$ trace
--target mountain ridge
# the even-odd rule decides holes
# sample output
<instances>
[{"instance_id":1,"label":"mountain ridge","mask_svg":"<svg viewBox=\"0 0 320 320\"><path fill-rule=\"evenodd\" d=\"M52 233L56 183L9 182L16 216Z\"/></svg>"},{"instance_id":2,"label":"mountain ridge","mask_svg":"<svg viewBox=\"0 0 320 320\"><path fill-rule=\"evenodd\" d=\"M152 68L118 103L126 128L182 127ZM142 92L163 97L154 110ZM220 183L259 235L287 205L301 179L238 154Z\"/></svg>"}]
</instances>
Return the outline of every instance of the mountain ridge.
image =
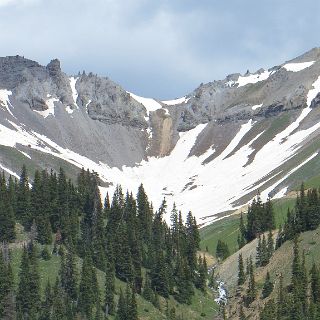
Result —
<instances>
[{"instance_id":1,"label":"mountain ridge","mask_svg":"<svg viewBox=\"0 0 320 320\"><path fill-rule=\"evenodd\" d=\"M319 134L319 104L320 48L314 48L303 55L267 70L259 70L253 74L231 74L224 79L201 85L185 97L171 101L162 101L140 97L128 92L108 78L84 73L71 77L62 72L59 60L52 60L46 67L19 56L0 58L0 130L0 145L10 148L0 154L0 165L16 173L19 161L24 161L35 167L57 167L57 161L75 170L83 166L97 171L101 177L103 193L112 191L118 183L131 190L136 190L139 184L143 183L157 205L165 195L170 205L175 201L184 210L192 210L197 217L213 216L217 213L235 208L249 201L259 189L265 197L287 191L295 182L291 177L303 170L314 171L318 168ZM16 162L16 153L17 149L22 159ZM310 163L317 163L309 170L304 170Z\"/></svg>"}]
</instances>

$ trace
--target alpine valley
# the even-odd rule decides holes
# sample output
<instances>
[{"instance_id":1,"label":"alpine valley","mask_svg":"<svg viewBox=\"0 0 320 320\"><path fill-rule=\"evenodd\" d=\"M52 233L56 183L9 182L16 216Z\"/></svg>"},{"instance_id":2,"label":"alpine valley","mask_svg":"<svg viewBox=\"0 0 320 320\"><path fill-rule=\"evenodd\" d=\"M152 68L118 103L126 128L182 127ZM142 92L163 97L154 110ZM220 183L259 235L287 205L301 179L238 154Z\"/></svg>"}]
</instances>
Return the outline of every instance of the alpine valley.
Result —
<instances>
[{"instance_id":1,"label":"alpine valley","mask_svg":"<svg viewBox=\"0 0 320 320\"><path fill-rule=\"evenodd\" d=\"M282 63L267 70L261 69L253 73L227 75L225 79L203 84L184 97L175 100L163 101L140 97L127 91L110 79L85 72L72 76L67 75L62 71L59 60L52 60L46 67L20 56L0 57L0 166L6 173L18 176L23 163L31 170L49 168L57 170L61 165L69 175L75 178L82 166L99 173L101 194L113 193L118 183L126 190L136 192L141 182L156 209L165 197L170 208L173 202L185 213L191 210L200 224L207 224L246 204L260 191L262 199L277 198L289 193L303 180L313 177L319 173L320 163L318 155L320 144L320 48L315 48L292 60Z\"/></svg>"},{"instance_id":2,"label":"alpine valley","mask_svg":"<svg viewBox=\"0 0 320 320\"><path fill-rule=\"evenodd\" d=\"M184 97L163 101L137 96L107 78L84 72L71 76L62 71L59 60L53 60L46 66L20 56L0 57L0 181L0 320L165 320L258 319L262 320L319 319L320 315L320 187L320 48L315 48L300 56L265 70L261 69L253 73L227 75L225 79L203 84Z\"/></svg>"}]
</instances>

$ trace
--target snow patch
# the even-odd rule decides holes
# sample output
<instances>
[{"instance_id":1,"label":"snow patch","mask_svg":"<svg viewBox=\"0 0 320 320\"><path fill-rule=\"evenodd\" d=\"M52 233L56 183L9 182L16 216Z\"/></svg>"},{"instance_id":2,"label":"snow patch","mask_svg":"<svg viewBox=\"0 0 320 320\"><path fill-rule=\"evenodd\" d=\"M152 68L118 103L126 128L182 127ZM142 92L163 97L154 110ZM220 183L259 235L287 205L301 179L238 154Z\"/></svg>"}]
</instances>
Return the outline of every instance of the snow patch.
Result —
<instances>
[{"instance_id":1,"label":"snow patch","mask_svg":"<svg viewBox=\"0 0 320 320\"><path fill-rule=\"evenodd\" d=\"M320 75L315 82L312 84L313 88L310 90L309 91L307 95L307 104L310 108L312 100L315 98L320 91Z\"/></svg>"},{"instance_id":2,"label":"snow patch","mask_svg":"<svg viewBox=\"0 0 320 320\"><path fill-rule=\"evenodd\" d=\"M244 86L248 84L252 84L257 83L257 82L266 80L270 76L271 72L267 71L267 70L260 74L252 74L245 76L239 76L238 80L234 83L238 84L238 87L240 87Z\"/></svg>"},{"instance_id":3,"label":"snow patch","mask_svg":"<svg viewBox=\"0 0 320 320\"><path fill-rule=\"evenodd\" d=\"M262 107L263 103L261 104L252 106L252 110L255 110L261 107Z\"/></svg>"},{"instance_id":4,"label":"snow patch","mask_svg":"<svg viewBox=\"0 0 320 320\"><path fill-rule=\"evenodd\" d=\"M269 194L272 190L276 188L277 184L278 185L286 179L292 174L303 166L319 154L316 152L304 161L297 166L291 170L283 177L274 184L265 190L261 193L261 198L264 202L268 198ZM280 192L282 191L281 189ZM275 196L274 197L275 199Z\"/></svg>"},{"instance_id":5,"label":"snow patch","mask_svg":"<svg viewBox=\"0 0 320 320\"><path fill-rule=\"evenodd\" d=\"M147 115L145 118L146 121L150 120L149 119L149 113L157 110L162 108L162 105L158 102L155 100L151 98L146 98L138 96L132 93L128 92L133 99L140 103L145 107L147 114Z\"/></svg>"},{"instance_id":6,"label":"snow patch","mask_svg":"<svg viewBox=\"0 0 320 320\"><path fill-rule=\"evenodd\" d=\"M74 112L74 108L73 110L70 106L67 106L66 109L65 109L68 114L72 114Z\"/></svg>"},{"instance_id":7,"label":"snow patch","mask_svg":"<svg viewBox=\"0 0 320 320\"><path fill-rule=\"evenodd\" d=\"M235 208L234 202L257 189L258 180L261 186L262 196L267 195L281 182L318 154L315 153L285 175L281 172L271 177L271 173L289 160L293 158L299 149L303 140L320 128L320 122L307 129L296 131L300 124L311 111L310 105L312 100L320 89L320 76L308 94L308 107L304 108L296 120L262 147L255 155L248 165L248 160L254 151L251 144L263 133L256 134L247 144L236 150L243 137L255 126L252 120L242 125L236 135L222 153L211 161L203 165L204 161L215 152L212 145L204 154L198 156L190 156L190 152L197 140L199 135L205 128L207 124L201 124L189 131L179 133L179 139L171 153L164 157L150 157L133 167L112 168L101 162L97 163L71 150L63 148L48 138L34 131L26 131L24 127L11 122L13 129L0 125L0 144L15 147L17 143L30 146L30 148L49 154L66 161L80 168L84 167L97 172L103 181L113 182L107 189L111 195L117 184L121 184L124 188L136 193L140 184L143 183L146 191L155 208L159 206L164 196L166 197L169 212L174 200L178 208L185 214L191 210L198 220L202 219L201 223L214 220L217 213ZM266 190L265 182L273 178L278 181ZM192 188L185 188L186 184L192 179ZM147 128L147 133L152 136L151 128Z\"/></svg>"},{"instance_id":8,"label":"snow patch","mask_svg":"<svg viewBox=\"0 0 320 320\"><path fill-rule=\"evenodd\" d=\"M283 69L284 68L288 71L294 72L298 72L310 67L312 65L316 62L314 61L309 61L311 62L292 63L288 63L284 65L283 64Z\"/></svg>"},{"instance_id":9,"label":"snow patch","mask_svg":"<svg viewBox=\"0 0 320 320\"><path fill-rule=\"evenodd\" d=\"M73 77L69 78L71 90L72 91L72 95L74 104L77 108L79 108L77 104L78 93L76 89L76 83L79 78L76 78Z\"/></svg>"},{"instance_id":10,"label":"snow patch","mask_svg":"<svg viewBox=\"0 0 320 320\"><path fill-rule=\"evenodd\" d=\"M11 102L10 104L9 96L12 95L12 91L11 91L4 89L0 89L0 104L4 107L5 107L8 112L13 116L13 115L9 107L10 105L12 108Z\"/></svg>"},{"instance_id":11,"label":"snow patch","mask_svg":"<svg viewBox=\"0 0 320 320\"><path fill-rule=\"evenodd\" d=\"M287 186L283 188L276 193L272 198L273 199L278 199L284 197L288 189L288 186Z\"/></svg>"},{"instance_id":12,"label":"snow patch","mask_svg":"<svg viewBox=\"0 0 320 320\"><path fill-rule=\"evenodd\" d=\"M86 113L88 113L88 106L91 102L91 100L89 100L85 106Z\"/></svg>"},{"instance_id":13,"label":"snow patch","mask_svg":"<svg viewBox=\"0 0 320 320\"><path fill-rule=\"evenodd\" d=\"M229 87L233 87L236 83L235 81L231 80L225 83L225 85Z\"/></svg>"},{"instance_id":14,"label":"snow patch","mask_svg":"<svg viewBox=\"0 0 320 320\"><path fill-rule=\"evenodd\" d=\"M190 98L182 97L183 98L178 98L173 100L169 100L161 101L163 103L167 105L175 105L183 103L187 103L188 102Z\"/></svg>"},{"instance_id":15,"label":"snow patch","mask_svg":"<svg viewBox=\"0 0 320 320\"><path fill-rule=\"evenodd\" d=\"M152 139L152 130L149 126L146 130L146 131L148 135L149 139Z\"/></svg>"},{"instance_id":16,"label":"snow patch","mask_svg":"<svg viewBox=\"0 0 320 320\"><path fill-rule=\"evenodd\" d=\"M6 167L1 164L0 163L0 168L8 173L12 176L16 177L18 179L21 177L16 173L12 171Z\"/></svg>"},{"instance_id":17,"label":"snow patch","mask_svg":"<svg viewBox=\"0 0 320 320\"><path fill-rule=\"evenodd\" d=\"M53 115L54 117L54 108L55 110L54 102L58 102L60 100L56 98L51 98L45 101L48 108L47 110L41 111L35 110L33 111L39 114L45 118L46 118L50 115Z\"/></svg>"},{"instance_id":18,"label":"snow patch","mask_svg":"<svg viewBox=\"0 0 320 320\"><path fill-rule=\"evenodd\" d=\"M31 156L24 152L20 150L17 150L26 157L30 159L31 159Z\"/></svg>"}]
</instances>

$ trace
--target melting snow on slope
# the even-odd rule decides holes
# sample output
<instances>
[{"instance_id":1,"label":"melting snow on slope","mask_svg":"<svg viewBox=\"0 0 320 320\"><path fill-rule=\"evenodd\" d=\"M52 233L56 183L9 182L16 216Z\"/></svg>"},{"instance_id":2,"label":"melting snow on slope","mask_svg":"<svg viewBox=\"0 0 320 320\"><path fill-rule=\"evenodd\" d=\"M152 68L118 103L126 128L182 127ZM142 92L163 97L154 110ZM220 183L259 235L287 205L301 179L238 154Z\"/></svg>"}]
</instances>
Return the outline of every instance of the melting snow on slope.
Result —
<instances>
[{"instance_id":1,"label":"melting snow on slope","mask_svg":"<svg viewBox=\"0 0 320 320\"><path fill-rule=\"evenodd\" d=\"M274 199L278 199L284 197L288 189L287 185L286 187L283 188L276 193L272 198Z\"/></svg>"},{"instance_id":2,"label":"melting snow on slope","mask_svg":"<svg viewBox=\"0 0 320 320\"><path fill-rule=\"evenodd\" d=\"M67 106L65 110L66 110L67 113L72 114L74 110L75 109L73 109L69 106Z\"/></svg>"},{"instance_id":3,"label":"melting snow on slope","mask_svg":"<svg viewBox=\"0 0 320 320\"><path fill-rule=\"evenodd\" d=\"M172 100L170 100L160 101L163 103L167 105L175 105L183 103L187 103L188 102L190 98L183 97L181 98L176 99Z\"/></svg>"},{"instance_id":4,"label":"melting snow on slope","mask_svg":"<svg viewBox=\"0 0 320 320\"><path fill-rule=\"evenodd\" d=\"M234 83L238 84L238 87L240 87L244 86L248 84L252 84L257 83L257 82L266 80L270 76L271 72L267 71L267 70L260 74L251 74L247 76L239 76L238 80Z\"/></svg>"},{"instance_id":5,"label":"melting snow on slope","mask_svg":"<svg viewBox=\"0 0 320 320\"><path fill-rule=\"evenodd\" d=\"M103 163L97 163L72 151L61 147L46 137L35 132L27 132L23 128L11 122L15 130L0 125L0 144L13 146L17 143L28 145L32 148L55 156L71 163L78 167L90 168L98 173L103 181L110 181L114 183L108 190L111 194L118 182L125 189L137 192L138 186L143 183L147 193L155 208L159 206L164 196L166 196L169 211L174 200L178 207L184 213L191 209L197 218L213 215L219 212L232 209L234 201L244 196L258 187L255 183L266 178L271 172L293 157L299 148L299 144L311 134L320 128L320 122L305 130L295 131L311 110L310 105L312 100L320 90L320 76L308 94L308 107L302 110L298 118L259 150L249 165L248 160L253 151L252 143L261 133L236 151L234 151L246 133L251 129L254 124L252 120L242 125L238 132L224 151L212 161L203 165L203 161L213 154L214 150L210 148L201 157L189 156L190 151L194 145L199 134L205 129L206 125L201 124L189 131L181 133L178 142L170 155L160 158L152 157L134 167L111 168ZM271 188L275 187L284 179L316 156L315 153L282 177ZM271 191L270 187L262 194L266 194ZM259 182L262 187L263 182Z\"/></svg>"},{"instance_id":6,"label":"melting snow on slope","mask_svg":"<svg viewBox=\"0 0 320 320\"><path fill-rule=\"evenodd\" d=\"M148 116L149 114L149 112L155 111L162 108L162 105L154 99L150 98L141 97L129 92L130 96L137 101L142 104L143 104L146 109L147 113ZM148 117L149 116L145 117L146 121L148 121Z\"/></svg>"},{"instance_id":7,"label":"melting snow on slope","mask_svg":"<svg viewBox=\"0 0 320 320\"><path fill-rule=\"evenodd\" d=\"M155 111L162 108L161 104L155 100L151 98L146 98L138 96L132 93L129 93L132 98L133 98L140 103L143 104L146 109L148 113L152 111Z\"/></svg>"},{"instance_id":8,"label":"melting snow on slope","mask_svg":"<svg viewBox=\"0 0 320 320\"><path fill-rule=\"evenodd\" d=\"M31 159L31 156L24 152L20 150L17 150L26 157L30 159Z\"/></svg>"},{"instance_id":9,"label":"melting snow on slope","mask_svg":"<svg viewBox=\"0 0 320 320\"><path fill-rule=\"evenodd\" d=\"M46 99L46 104L48 108L47 110L42 111L34 110L34 112L36 112L41 115L45 118L46 118L50 115L53 115L54 117L54 111L55 105L54 107L54 102L58 102L60 100L56 98L51 98L47 100Z\"/></svg>"},{"instance_id":10,"label":"melting snow on slope","mask_svg":"<svg viewBox=\"0 0 320 320\"><path fill-rule=\"evenodd\" d=\"M297 72L298 72L305 69L309 67L315 63L315 61L310 61L310 62L292 63L288 63L282 66L288 71Z\"/></svg>"},{"instance_id":11,"label":"melting snow on slope","mask_svg":"<svg viewBox=\"0 0 320 320\"><path fill-rule=\"evenodd\" d=\"M79 78L76 78L73 77L69 78L71 90L72 91L72 95L74 104L78 109L77 101L78 95L78 93L76 89L76 83Z\"/></svg>"},{"instance_id":12,"label":"melting snow on slope","mask_svg":"<svg viewBox=\"0 0 320 320\"><path fill-rule=\"evenodd\" d=\"M255 110L259 108L263 105L263 103L261 104L252 106L252 110Z\"/></svg>"},{"instance_id":13,"label":"melting snow on slope","mask_svg":"<svg viewBox=\"0 0 320 320\"><path fill-rule=\"evenodd\" d=\"M1 164L0 163L0 168L8 173L12 176L16 177L18 180L20 177L20 176L14 172L7 168Z\"/></svg>"},{"instance_id":14,"label":"melting snow on slope","mask_svg":"<svg viewBox=\"0 0 320 320\"><path fill-rule=\"evenodd\" d=\"M5 107L8 112L13 116L13 115L9 107L9 104L12 108L11 102L10 104L9 96L12 95L12 92L8 90L4 89L0 89L0 104Z\"/></svg>"},{"instance_id":15,"label":"melting snow on slope","mask_svg":"<svg viewBox=\"0 0 320 320\"><path fill-rule=\"evenodd\" d=\"M283 177L271 186L263 191L261 194L261 199L265 202L268 197L269 193L278 185L286 179L292 174L307 163L319 154L316 152L304 161L297 166L291 170ZM283 196L286 192L287 191L287 187L279 191L273 198L279 198Z\"/></svg>"},{"instance_id":16,"label":"melting snow on slope","mask_svg":"<svg viewBox=\"0 0 320 320\"><path fill-rule=\"evenodd\" d=\"M315 98L320 91L320 75L317 80L313 83L313 89L309 90L307 97L307 104L310 108L312 100Z\"/></svg>"},{"instance_id":17,"label":"melting snow on slope","mask_svg":"<svg viewBox=\"0 0 320 320\"><path fill-rule=\"evenodd\" d=\"M91 102L91 100L89 100L85 106L86 112L87 114L88 112L88 106Z\"/></svg>"}]
</instances>

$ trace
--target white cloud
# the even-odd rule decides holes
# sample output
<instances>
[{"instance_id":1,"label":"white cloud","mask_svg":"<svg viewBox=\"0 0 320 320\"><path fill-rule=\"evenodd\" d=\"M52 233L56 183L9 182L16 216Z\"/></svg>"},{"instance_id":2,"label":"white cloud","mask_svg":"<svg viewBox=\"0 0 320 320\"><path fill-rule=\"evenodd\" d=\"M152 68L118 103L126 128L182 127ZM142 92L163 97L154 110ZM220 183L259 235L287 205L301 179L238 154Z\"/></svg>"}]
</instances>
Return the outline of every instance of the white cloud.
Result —
<instances>
[{"instance_id":1,"label":"white cloud","mask_svg":"<svg viewBox=\"0 0 320 320\"><path fill-rule=\"evenodd\" d=\"M290 0L285 0L277 5L277 13L269 9L277 0L270 0L271 4L262 3L249 0L247 5L234 1L234 9L230 10L227 4L205 0L198 2L192 0L160 1L136 0L76 0L78 10L75 11L75 0L0 0L0 43L5 43L1 51L1 56L19 54L44 64L48 63L52 58L59 58L65 71L72 75L84 70L108 76L125 87L129 91L145 96L151 96L165 100L185 95L201 83L224 78L227 74L235 72L255 71L261 67L268 68L292 58L317 45L317 41L309 30L318 30L320 24L309 11L303 15L310 25L288 23L296 18L310 0L293 7L288 6ZM313 1L312 12L320 11L320 2ZM259 12L267 12L263 16Z\"/></svg>"}]
</instances>

